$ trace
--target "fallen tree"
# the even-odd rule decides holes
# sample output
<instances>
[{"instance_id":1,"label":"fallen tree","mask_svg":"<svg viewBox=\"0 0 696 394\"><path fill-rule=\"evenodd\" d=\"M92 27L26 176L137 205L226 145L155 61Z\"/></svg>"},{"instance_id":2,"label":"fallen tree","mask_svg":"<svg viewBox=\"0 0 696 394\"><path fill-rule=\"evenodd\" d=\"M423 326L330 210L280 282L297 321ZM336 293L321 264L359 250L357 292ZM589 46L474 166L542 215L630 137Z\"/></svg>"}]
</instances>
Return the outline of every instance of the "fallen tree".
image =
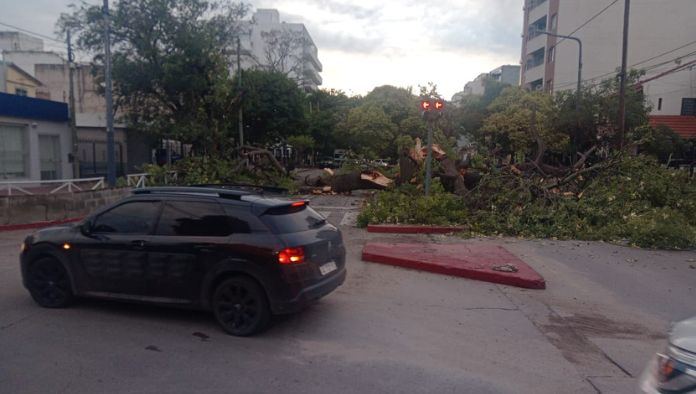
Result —
<instances>
[{"instance_id":1,"label":"fallen tree","mask_svg":"<svg viewBox=\"0 0 696 394\"><path fill-rule=\"evenodd\" d=\"M293 177L300 185L300 190L308 192L340 193L352 192L354 190L382 190L390 186L394 181L378 171L374 170L356 171L344 173L336 173L330 169L319 170L315 169L309 170L303 170L293 173Z\"/></svg>"}]
</instances>

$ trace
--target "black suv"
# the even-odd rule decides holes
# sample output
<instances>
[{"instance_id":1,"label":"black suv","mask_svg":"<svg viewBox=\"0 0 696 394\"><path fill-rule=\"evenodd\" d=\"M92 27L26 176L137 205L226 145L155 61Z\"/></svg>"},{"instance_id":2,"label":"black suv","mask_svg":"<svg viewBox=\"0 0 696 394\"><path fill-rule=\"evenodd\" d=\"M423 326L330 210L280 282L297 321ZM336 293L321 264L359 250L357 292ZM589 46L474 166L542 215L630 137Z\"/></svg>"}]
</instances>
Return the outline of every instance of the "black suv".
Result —
<instances>
[{"instance_id":1,"label":"black suv","mask_svg":"<svg viewBox=\"0 0 696 394\"><path fill-rule=\"evenodd\" d=\"M78 224L42 229L27 237L23 244L20 259L24 286L39 305L52 308L67 306L76 296L84 296L155 303L211 310L226 333L243 336L253 334L265 328L272 314L292 313L336 289L346 280L345 251L340 231L307 205L308 201L290 201L246 191L212 187L155 187L135 190L131 196L90 216Z\"/></svg>"}]
</instances>

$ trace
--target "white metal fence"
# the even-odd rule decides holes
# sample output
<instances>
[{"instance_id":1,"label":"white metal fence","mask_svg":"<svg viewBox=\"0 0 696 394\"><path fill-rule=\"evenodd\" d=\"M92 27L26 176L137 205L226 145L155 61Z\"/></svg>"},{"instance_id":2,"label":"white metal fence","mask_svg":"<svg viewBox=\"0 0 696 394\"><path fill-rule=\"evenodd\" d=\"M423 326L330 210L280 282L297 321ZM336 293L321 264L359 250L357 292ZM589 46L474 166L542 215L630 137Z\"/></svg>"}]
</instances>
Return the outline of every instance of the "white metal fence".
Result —
<instances>
[{"instance_id":1,"label":"white metal fence","mask_svg":"<svg viewBox=\"0 0 696 394\"><path fill-rule=\"evenodd\" d=\"M140 173L136 174L129 174L126 176L127 182L128 187L140 188L145 187L149 184L152 184L154 175L146 173ZM174 171L165 172L163 182L168 185L171 182L176 182L178 179L178 173Z\"/></svg>"},{"instance_id":2,"label":"white metal fence","mask_svg":"<svg viewBox=\"0 0 696 394\"><path fill-rule=\"evenodd\" d=\"M106 185L106 181L104 177L96 177L92 178L67 179L53 180L29 180L7 181L0 181L0 194L8 195L19 194L29 195L42 194L54 194L62 191L69 192L104 189ZM174 171L164 173L163 179L152 179L156 176L146 173L130 174L126 175L126 183L128 187L138 188L142 188L155 183L155 181L162 181L166 184L178 181L178 173Z\"/></svg>"},{"instance_id":3,"label":"white metal fence","mask_svg":"<svg viewBox=\"0 0 696 394\"><path fill-rule=\"evenodd\" d=\"M94 178L64 179L56 180L37 180L15 181L0 181L0 191L6 191L7 195L13 195L13 192L18 192L26 195L43 194L54 194L65 189L67 192L102 189L106 186L104 177L96 177Z\"/></svg>"}]
</instances>

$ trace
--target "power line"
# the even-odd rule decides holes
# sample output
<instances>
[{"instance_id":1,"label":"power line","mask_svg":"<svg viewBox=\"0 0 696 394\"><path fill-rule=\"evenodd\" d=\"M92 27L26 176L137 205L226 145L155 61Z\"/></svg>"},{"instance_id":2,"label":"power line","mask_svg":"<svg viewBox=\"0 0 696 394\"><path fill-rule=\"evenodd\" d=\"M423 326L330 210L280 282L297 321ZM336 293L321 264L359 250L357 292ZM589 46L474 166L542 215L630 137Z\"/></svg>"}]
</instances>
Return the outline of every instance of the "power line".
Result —
<instances>
[{"instance_id":1,"label":"power line","mask_svg":"<svg viewBox=\"0 0 696 394\"><path fill-rule=\"evenodd\" d=\"M22 28L12 25L1 22L0 21L0 25L14 29L31 35L48 40L58 42L62 44L64 44L64 42L54 38Z\"/></svg>"},{"instance_id":2,"label":"power line","mask_svg":"<svg viewBox=\"0 0 696 394\"><path fill-rule=\"evenodd\" d=\"M650 66L644 69L644 71L650 71L678 60L690 57L696 55L696 51L690 53L678 56L669 60L659 63ZM691 43L680 47L674 50L669 51L655 57L641 61L630 66L631 68L635 66L665 55L688 46L696 42L696 41ZM603 78L618 73L615 71L613 71L590 78L584 79L583 82L588 82ZM557 87L562 87L571 86L577 82L575 81L571 82L566 82L558 84ZM600 81L591 85L592 87L602 82Z\"/></svg>"},{"instance_id":3,"label":"power line","mask_svg":"<svg viewBox=\"0 0 696 394\"><path fill-rule=\"evenodd\" d=\"M678 50L682 49L691 45L696 44L696 40L681 46L677 48L663 53L650 58L642 61L631 66L631 67L648 62L649 61L677 51Z\"/></svg>"}]
</instances>

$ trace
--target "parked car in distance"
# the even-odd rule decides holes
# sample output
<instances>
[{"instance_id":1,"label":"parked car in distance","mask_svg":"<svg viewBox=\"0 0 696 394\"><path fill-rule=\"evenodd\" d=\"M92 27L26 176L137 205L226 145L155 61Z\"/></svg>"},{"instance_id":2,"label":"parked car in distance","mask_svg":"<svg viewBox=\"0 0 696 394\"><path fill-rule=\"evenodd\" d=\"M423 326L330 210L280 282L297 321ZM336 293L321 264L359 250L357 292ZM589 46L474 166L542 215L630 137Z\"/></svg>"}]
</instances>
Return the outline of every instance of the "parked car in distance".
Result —
<instances>
[{"instance_id":1,"label":"parked car in distance","mask_svg":"<svg viewBox=\"0 0 696 394\"><path fill-rule=\"evenodd\" d=\"M384 159L377 159L372 162L372 163L374 166L384 168L389 167L389 165L388 160Z\"/></svg>"},{"instance_id":2,"label":"parked car in distance","mask_svg":"<svg viewBox=\"0 0 696 394\"><path fill-rule=\"evenodd\" d=\"M297 312L310 303L330 293L344 282L346 276L344 247L341 232L308 206L308 201L293 201L263 196L249 190L208 187L160 187L137 189L132 195L91 215L78 224L52 227L40 230L27 237L21 246L20 260L23 283L35 301L41 306L55 308L68 306L74 298L84 296L210 310L226 333L242 336L251 335L264 329L272 315Z\"/></svg>"},{"instance_id":3,"label":"parked car in distance","mask_svg":"<svg viewBox=\"0 0 696 394\"><path fill-rule=\"evenodd\" d=\"M325 157L323 158L317 162L317 165L321 168L337 168L336 162L330 157Z\"/></svg>"},{"instance_id":4,"label":"parked car in distance","mask_svg":"<svg viewBox=\"0 0 696 394\"><path fill-rule=\"evenodd\" d=\"M696 316L675 324L672 328L666 348L661 352L657 353L649 363L639 380L639 389L641 393L659 394L664 393L696 393Z\"/></svg>"}]
</instances>

